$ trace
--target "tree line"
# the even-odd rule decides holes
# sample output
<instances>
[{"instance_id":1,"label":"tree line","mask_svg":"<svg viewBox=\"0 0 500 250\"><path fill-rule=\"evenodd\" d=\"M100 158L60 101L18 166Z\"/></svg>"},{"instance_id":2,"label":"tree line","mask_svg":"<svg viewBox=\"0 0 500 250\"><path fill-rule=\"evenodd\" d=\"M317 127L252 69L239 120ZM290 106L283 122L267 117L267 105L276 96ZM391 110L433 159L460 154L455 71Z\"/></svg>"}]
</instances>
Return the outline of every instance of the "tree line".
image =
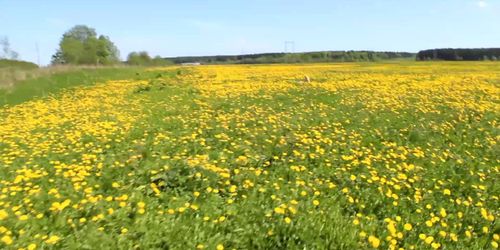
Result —
<instances>
[{"instance_id":1,"label":"tree line","mask_svg":"<svg viewBox=\"0 0 500 250\"><path fill-rule=\"evenodd\" d=\"M145 51L131 52L127 57L126 63L130 65L157 66L165 65L173 63L179 64L184 63L197 62L205 64L238 63L250 64L261 63L297 63L320 62L345 62L376 61L394 59L414 59L416 54L403 52L349 51L327 51L300 53L268 53L244 55L226 56L177 57L171 58L152 57ZM94 29L84 25L77 25L64 33L59 44L59 48L52 58L52 64L82 64L105 65L115 64L120 62L119 56L119 51L109 37L104 35L98 35Z\"/></svg>"},{"instance_id":2,"label":"tree line","mask_svg":"<svg viewBox=\"0 0 500 250\"><path fill-rule=\"evenodd\" d=\"M500 60L500 48L482 48L460 49L453 49L450 48L446 49L437 49L423 50L417 53L416 59L420 61L433 60L459 61L472 61L491 60L493 61Z\"/></svg>"},{"instance_id":3,"label":"tree line","mask_svg":"<svg viewBox=\"0 0 500 250\"><path fill-rule=\"evenodd\" d=\"M212 64L256 64L289 63L334 62L368 62L388 60L450 60L455 61L500 60L500 48L468 49L438 49L424 50L417 53L399 52L359 51L324 51L297 53L265 53L255 54L176 57L163 58L159 56L152 57L145 51L131 52L124 63L120 59L120 53L118 49L107 35L98 35L95 29L84 25L76 25L63 34L56 52L52 57L51 64L56 65L64 64L77 65L111 65L123 63L140 66L159 66L171 64L193 63ZM0 59L7 59L16 60L19 54L11 49L7 38L0 38Z\"/></svg>"},{"instance_id":4,"label":"tree line","mask_svg":"<svg viewBox=\"0 0 500 250\"><path fill-rule=\"evenodd\" d=\"M98 35L95 29L84 25L77 25L72 28L63 34L57 51L52 57L52 64L55 65L67 64L74 65L112 65L122 63L120 59L120 53L118 49L108 36L102 35ZM141 65L145 66L162 65L168 64L168 61L165 60L158 56L154 58L150 57L148 53L144 51L139 52L132 52L127 56L127 60L125 63L132 65Z\"/></svg>"},{"instance_id":5,"label":"tree line","mask_svg":"<svg viewBox=\"0 0 500 250\"><path fill-rule=\"evenodd\" d=\"M365 51L320 51L318 52L290 53L262 53L258 54L236 55L197 56L181 57L170 57L164 58L177 64L196 62L207 64L256 64L279 63L298 63L321 62L349 62L376 61L396 59L412 60L416 57L414 53L400 52L387 52Z\"/></svg>"}]
</instances>

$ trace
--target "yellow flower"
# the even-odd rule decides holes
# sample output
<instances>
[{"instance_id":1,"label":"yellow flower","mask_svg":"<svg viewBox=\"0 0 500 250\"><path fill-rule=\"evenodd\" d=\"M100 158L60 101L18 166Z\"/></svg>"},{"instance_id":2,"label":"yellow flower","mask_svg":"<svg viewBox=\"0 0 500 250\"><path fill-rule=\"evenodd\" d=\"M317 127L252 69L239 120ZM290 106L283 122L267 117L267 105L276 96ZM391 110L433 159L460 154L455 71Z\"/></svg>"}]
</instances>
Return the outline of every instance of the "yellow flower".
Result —
<instances>
[{"instance_id":1,"label":"yellow flower","mask_svg":"<svg viewBox=\"0 0 500 250\"><path fill-rule=\"evenodd\" d=\"M368 238L368 242L370 243L373 248L378 248L380 245L380 241L377 237L370 235Z\"/></svg>"},{"instance_id":2,"label":"yellow flower","mask_svg":"<svg viewBox=\"0 0 500 250\"><path fill-rule=\"evenodd\" d=\"M224 246L222 244L218 244L216 247L217 250L224 250Z\"/></svg>"},{"instance_id":3,"label":"yellow flower","mask_svg":"<svg viewBox=\"0 0 500 250\"><path fill-rule=\"evenodd\" d=\"M392 220L387 226L387 228L389 232L391 235L392 236L396 236L397 228L396 230L395 224Z\"/></svg>"},{"instance_id":4,"label":"yellow flower","mask_svg":"<svg viewBox=\"0 0 500 250\"><path fill-rule=\"evenodd\" d=\"M434 242L431 244L431 246L433 249L437 249L442 245L440 243Z\"/></svg>"},{"instance_id":5,"label":"yellow flower","mask_svg":"<svg viewBox=\"0 0 500 250\"><path fill-rule=\"evenodd\" d=\"M60 239L61 238L55 235L53 235L49 237L45 242L48 244L56 244Z\"/></svg>"},{"instance_id":6,"label":"yellow flower","mask_svg":"<svg viewBox=\"0 0 500 250\"><path fill-rule=\"evenodd\" d=\"M317 200L313 200L313 205L315 206L317 206L321 203Z\"/></svg>"},{"instance_id":7,"label":"yellow flower","mask_svg":"<svg viewBox=\"0 0 500 250\"><path fill-rule=\"evenodd\" d=\"M408 223L406 223L405 225L404 223L404 228L406 231L410 231L412 229L412 225Z\"/></svg>"},{"instance_id":8,"label":"yellow flower","mask_svg":"<svg viewBox=\"0 0 500 250\"><path fill-rule=\"evenodd\" d=\"M274 210L275 213L280 214L284 214L285 213L285 209L284 209L280 207L276 207Z\"/></svg>"},{"instance_id":9,"label":"yellow flower","mask_svg":"<svg viewBox=\"0 0 500 250\"><path fill-rule=\"evenodd\" d=\"M291 219L289 217L285 217L284 219L285 223L290 224L291 223Z\"/></svg>"},{"instance_id":10,"label":"yellow flower","mask_svg":"<svg viewBox=\"0 0 500 250\"><path fill-rule=\"evenodd\" d=\"M51 207L50 210L55 211L61 211L63 210L70 205L71 201L72 200L66 199L65 201L61 202L53 202Z\"/></svg>"},{"instance_id":11,"label":"yellow flower","mask_svg":"<svg viewBox=\"0 0 500 250\"><path fill-rule=\"evenodd\" d=\"M3 220L8 217L8 214L5 210L1 209L0 212L0 220Z\"/></svg>"},{"instance_id":12,"label":"yellow flower","mask_svg":"<svg viewBox=\"0 0 500 250\"><path fill-rule=\"evenodd\" d=\"M434 237L433 236L429 236L425 239L425 243L430 244L434 241Z\"/></svg>"},{"instance_id":13,"label":"yellow flower","mask_svg":"<svg viewBox=\"0 0 500 250\"><path fill-rule=\"evenodd\" d=\"M451 237L452 241L457 242L458 240L458 238L456 234L454 233L450 233L450 239Z\"/></svg>"},{"instance_id":14,"label":"yellow flower","mask_svg":"<svg viewBox=\"0 0 500 250\"><path fill-rule=\"evenodd\" d=\"M447 195L451 195L451 191L448 189L444 189L443 192L443 194Z\"/></svg>"},{"instance_id":15,"label":"yellow flower","mask_svg":"<svg viewBox=\"0 0 500 250\"><path fill-rule=\"evenodd\" d=\"M428 227L432 227L433 226L433 222L429 220L428 219L425 223Z\"/></svg>"},{"instance_id":16,"label":"yellow flower","mask_svg":"<svg viewBox=\"0 0 500 250\"><path fill-rule=\"evenodd\" d=\"M493 241L491 243L492 248L496 249L500 246L499 245L497 242Z\"/></svg>"},{"instance_id":17,"label":"yellow flower","mask_svg":"<svg viewBox=\"0 0 500 250\"><path fill-rule=\"evenodd\" d=\"M465 235L469 238L473 237L472 236L472 233L471 232L467 230L466 232L465 230Z\"/></svg>"},{"instance_id":18,"label":"yellow flower","mask_svg":"<svg viewBox=\"0 0 500 250\"><path fill-rule=\"evenodd\" d=\"M0 240L7 245L8 245L12 244L13 240L12 239L9 235L4 235Z\"/></svg>"},{"instance_id":19,"label":"yellow flower","mask_svg":"<svg viewBox=\"0 0 500 250\"><path fill-rule=\"evenodd\" d=\"M443 208L441 208L440 211L441 218L442 216L443 218L447 216L446 210Z\"/></svg>"},{"instance_id":20,"label":"yellow flower","mask_svg":"<svg viewBox=\"0 0 500 250\"><path fill-rule=\"evenodd\" d=\"M222 222L226 220L226 217L224 216L220 216L218 220L220 222Z\"/></svg>"},{"instance_id":21,"label":"yellow flower","mask_svg":"<svg viewBox=\"0 0 500 250\"><path fill-rule=\"evenodd\" d=\"M37 247L37 245L33 243L31 245L30 243L27 247L27 250L35 250Z\"/></svg>"}]
</instances>

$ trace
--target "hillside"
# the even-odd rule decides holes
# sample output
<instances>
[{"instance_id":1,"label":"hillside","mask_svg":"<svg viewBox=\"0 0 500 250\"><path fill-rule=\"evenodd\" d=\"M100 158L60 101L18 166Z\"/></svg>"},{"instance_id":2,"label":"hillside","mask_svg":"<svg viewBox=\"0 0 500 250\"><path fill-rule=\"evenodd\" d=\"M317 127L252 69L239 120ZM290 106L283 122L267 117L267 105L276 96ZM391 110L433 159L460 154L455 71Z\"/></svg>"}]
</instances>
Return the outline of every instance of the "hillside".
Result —
<instances>
[{"instance_id":1,"label":"hillside","mask_svg":"<svg viewBox=\"0 0 500 250\"><path fill-rule=\"evenodd\" d=\"M0 69L10 68L26 70L35 69L39 67L35 64L30 62L16 60L4 59L0 59Z\"/></svg>"}]
</instances>

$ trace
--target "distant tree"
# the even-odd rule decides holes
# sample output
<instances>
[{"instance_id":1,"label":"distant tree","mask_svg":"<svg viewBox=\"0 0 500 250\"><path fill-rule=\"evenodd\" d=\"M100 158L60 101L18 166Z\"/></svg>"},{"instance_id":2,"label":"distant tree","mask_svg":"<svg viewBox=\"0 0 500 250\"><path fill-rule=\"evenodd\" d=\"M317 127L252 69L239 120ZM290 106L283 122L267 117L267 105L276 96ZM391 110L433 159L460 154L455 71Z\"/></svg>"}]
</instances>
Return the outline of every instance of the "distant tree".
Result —
<instances>
[{"instance_id":1,"label":"distant tree","mask_svg":"<svg viewBox=\"0 0 500 250\"><path fill-rule=\"evenodd\" d=\"M65 33L64 33L59 45L59 48L52 57L52 64L93 64L104 65L118 63L119 61L119 51L107 36L101 35L98 38L95 29L89 27L84 25L77 25L72 28Z\"/></svg>"},{"instance_id":2,"label":"distant tree","mask_svg":"<svg viewBox=\"0 0 500 250\"><path fill-rule=\"evenodd\" d=\"M1 38L0 39L0 46L2 49L2 53L0 56L0 58L7 59L16 60L19 58L19 54L11 49L10 47L10 43L7 37L3 37Z\"/></svg>"},{"instance_id":3,"label":"distant tree","mask_svg":"<svg viewBox=\"0 0 500 250\"><path fill-rule=\"evenodd\" d=\"M66 62L63 56L63 54L61 50L57 50L55 54L51 56L53 57L52 58L51 63L55 65L60 64L66 64Z\"/></svg>"},{"instance_id":4,"label":"distant tree","mask_svg":"<svg viewBox=\"0 0 500 250\"><path fill-rule=\"evenodd\" d=\"M152 60L152 65L158 66L162 66L172 64L172 62L170 62L170 61L163 58L159 56L155 56Z\"/></svg>"},{"instance_id":5,"label":"distant tree","mask_svg":"<svg viewBox=\"0 0 500 250\"><path fill-rule=\"evenodd\" d=\"M97 55L100 60L101 65L102 64L111 64L119 61L119 52L117 48L111 40L106 36L100 35L97 42Z\"/></svg>"},{"instance_id":6,"label":"distant tree","mask_svg":"<svg viewBox=\"0 0 500 250\"><path fill-rule=\"evenodd\" d=\"M131 65L144 66L159 66L171 64L171 62L158 56L151 58L151 56L146 51L142 51L140 52L131 52L127 57L127 64Z\"/></svg>"},{"instance_id":7,"label":"distant tree","mask_svg":"<svg viewBox=\"0 0 500 250\"><path fill-rule=\"evenodd\" d=\"M127 59L127 63L131 65L148 65L151 63L152 59L146 51L143 51L139 52L132 52L128 55Z\"/></svg>"},{"instance_id":8,"label":"distant tree","mask_svg":"<svg viewBox=\"0 0 500 250\"><path fill-rule=\"evenodd\" d=\"M426 50L420 51L417 55L417 60L436 60L465 61L471 61L488 60L500 57L500 48L473 48L469 49L438 49Z\"/></svg>"}]
</instances>

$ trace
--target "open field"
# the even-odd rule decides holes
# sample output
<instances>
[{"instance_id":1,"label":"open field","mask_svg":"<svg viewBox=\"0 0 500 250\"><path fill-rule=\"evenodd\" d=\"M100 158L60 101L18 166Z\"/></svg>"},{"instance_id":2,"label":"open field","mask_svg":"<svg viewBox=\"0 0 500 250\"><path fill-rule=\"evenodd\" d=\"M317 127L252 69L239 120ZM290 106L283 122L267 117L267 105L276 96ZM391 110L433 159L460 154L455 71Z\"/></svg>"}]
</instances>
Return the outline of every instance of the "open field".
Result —
<instances>
[{"instance_id":1,"label":"open field","mask_svg":"<svg viewBox=\"0 0 500 250\"><path fill-rule=\"evenodd\" d=\"M488 249L498 247L500 230L499 218L500 172L499 124L500 106L500 64L483 62L471 63L364 63L285 65L170 67L146 69L138 77L134 70L101 80L115 80L76 87L78 78L61 85L49 97L35 98L40 92L30 90L38 86L33 82L3 93L5 107L0 108L0 244L1 248L136 249L406 249ZM19 102L16 93L24 98Z\"/></svg>"}]
</instances>

